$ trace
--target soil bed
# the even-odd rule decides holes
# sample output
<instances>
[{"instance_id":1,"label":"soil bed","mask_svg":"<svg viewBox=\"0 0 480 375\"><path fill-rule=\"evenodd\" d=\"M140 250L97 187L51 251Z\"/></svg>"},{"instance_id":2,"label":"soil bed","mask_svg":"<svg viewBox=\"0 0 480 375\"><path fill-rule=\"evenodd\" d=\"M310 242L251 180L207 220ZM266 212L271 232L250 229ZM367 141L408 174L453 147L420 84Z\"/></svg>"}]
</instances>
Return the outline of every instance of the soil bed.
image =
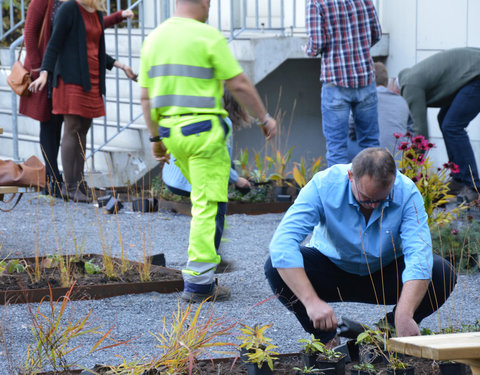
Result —
<instances>
[{"instance_id":1,"label":"soil bed","mask_svg":"<svg viewBox=\"0 0 480 375\"><path fill-rule=\"evenodd\" d=\"M215 359L213 362L209 360L200 360L197 366L195 374L200 375L243 375L247 374L247 370L245 366L238 357L233 366L234 358L223 358L221 359ZM297 353L291 354L280 354L278 360L274 361L274 374L295 375L296 373L295 367L299 368L303 368L301 356ZM409 357L404 361L415 366L415 375L440 375L440 371L436 362L428 359L424 359ZM377 375L386 375L386 365L382 363L374 365L377 371ZM350 368L359 362L351 362L346 365L346 370L345 374L350 374ZM143 373L146 375L158 375L161 373L156 370L149 370ZM468 366L466 373L468 375L473 374ZM98 369L98 374L105 374L105 371Z\"/></svg>"},{"instance_id":2,"label":"soil bed","mask_svg":"<svg viewBox=\"0 0 480 375\"><path fill-rule=\"evenodd\" d=\"M149 272L150 281L141 281L139 268L143 264L129 260L126 269L122 271L122 263L119 259L111 258L114 269L115 277L107 277L104 271L105 267L103 256L95 254L87 254L80 257L73 257L65 264L65 256L55 258L49 257L40 257L39 261L41 276L40 280L35 282L33 274L35 267L35 258L19 259L26 270L22 272L5 273L0 276L0 304L13 303L38 302L45 296L49 295L49 286L51 287L53 298L58 299L68 291L69 286L62 286L62 274L60 270L60 262L69 266L71 278L75 283L71 299L98 299L127 294L134 294L155 291L162 293L170 293L183 290L183 282L180 271L151 264ZM97 265L100 272L92 274L86 272L87 263Z\"/></svg>"}]
</instances>

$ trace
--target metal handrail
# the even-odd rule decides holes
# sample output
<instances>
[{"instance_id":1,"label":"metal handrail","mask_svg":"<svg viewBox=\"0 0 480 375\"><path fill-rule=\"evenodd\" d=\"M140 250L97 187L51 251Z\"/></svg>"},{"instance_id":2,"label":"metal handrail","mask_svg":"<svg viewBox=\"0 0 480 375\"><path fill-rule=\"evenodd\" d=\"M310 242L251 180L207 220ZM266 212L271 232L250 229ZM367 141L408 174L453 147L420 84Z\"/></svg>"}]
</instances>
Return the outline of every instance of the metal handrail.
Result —
<instances>
[{"instance_id":1,"label":"metal handrail","mask_svg":"<svg viewBox=\"0 0 480 375\"><path fill-rule=\"evenodd\" d=\"M287 28L291 29L299 27L296 21L297 5L305 0L292 0L292 12L285 12L285 0L280 0L280 16L274 20L272 3L276 3L279 0L230 0L230 14L223 14L226 8L221 6L227 4L224 0L212 1L212 7L217 6L217 23L211 25L217 28L227 35L229 41L236 39L244 32L269 33L284 36ZM103 125L96 124L91 127L87 157L91 164L91 170L95 170L95 154L103 148L124 131L132 127L135 122L141 118L142 113L135 114L133 108L133 83L129 80L128 94L129 108L129 121L123 126L120 120L120 99L116 104L116 116L115 133L109 135L108 128L113 126L107 123L107 116L103 120ZM172 15L175 9L175 0L162 0L158 7L158 1L148 2L154 6L148 9L148 16L153 15L153 22L150 27L155 27ZM12 92L12 138L15 161L19 159L18 144L18 133L17 96ZM138 0L133 3L129 0L128 9L138 10L138 22L141 41L146 37L145 0ZM130 19L127 23L126 32L128 36L128 64L132 66L132 45L131 41L132 31L132 25ZM103 142L95 148L95 128L99 126L103 126ZM23 41L23 35L10 46L11 65L15 60L15 48ZM116 97L120 98L120 81L128 79L120 76L117 69L115 74L116 82ZM120 29L114 27L115 49L114 58L119 59L118 37ZM263 5L267 4L267 13L261 13L260 8L260 1ZM286 21L286 13L294 16ZM110 9L110 0L107 0L107 9ZM120 9L120 2L117 0L117 9ZM235 13L236 8L240 10L239 14ZM230 25L224 25L228 19Z\"/></svg>"},{"instance_id":2,"label":"metal handrail","mask_svg":"<svg viewBox=\"0 0 480 375\"><path fill-rule=\"evenodd\" d=\"M4 26L2 21L2 26L0 29L0 41L2 41L9 35L20 28L25 22L25 9L24 0L20 0L20 7L18 8L20 11L20 17L19 21L15 20L15 13L14 11L16 8L13 0L10 0L9 9L9 21L10 26L8 30L4 33ZM2 0L0 3L3 9L3 5L6 0Z\"/></svg>"}]
</instances>

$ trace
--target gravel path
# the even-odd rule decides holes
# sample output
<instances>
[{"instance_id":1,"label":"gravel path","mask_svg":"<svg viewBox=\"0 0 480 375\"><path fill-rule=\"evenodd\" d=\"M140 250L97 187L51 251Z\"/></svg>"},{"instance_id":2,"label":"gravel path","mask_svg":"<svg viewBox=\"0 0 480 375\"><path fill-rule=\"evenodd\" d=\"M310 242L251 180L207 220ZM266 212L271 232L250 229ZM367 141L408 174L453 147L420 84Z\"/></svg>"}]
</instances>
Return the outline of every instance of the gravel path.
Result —
<instances>
[{"instance_id":1,"label":"gravel path","mask_svg":"<svg viewBox=\"0 0 480 375\"><path fill-rule=\"evenodd\" d=\"M151 214L140 214L132 212L128 203L117 215L106 215L92 205L66 203L31 195L23 198L19 205L11 213L1 213L0 230L0 256L34 256L36 248L41 255L50 254L60 249L63 254L81 251L88 253L101 253L104 247L109 248L114 256L119 256L122 250L130 260L140 260L144 251L153 254L165 252L168 267L181 269L187 260L186 250L190 217L163 211ZM297 352L299 348L298 339L307 336L294 317L276 299L270 299L260 305L256 305L272 296L263 273L263 265L268 253L268 243L283 214L267 214L258 216L238 215L228 216L222 248L225 258L236 261L236 268L234 272L220 276L220 282L230 287L232 291L232 300L215 304L214 316L243 321L247 325L274 323L267 333L279 347L279 352ZM81 365L92 368L95 363L121 363L123 356L127 361L144 356L149 357L159 354L156 339L150 333L161 332L163 319L171 321L171 313L177 310L179 294L148 293L140 295L130 295L95 301L81 301L70 304L79 318L89 311L93 310L92 320L106 330L112 326L115 338L122 340L134 339L129 345L94 353L80 360ZM444 307L422 322L422 326L435 330L452 325L471 324L480 318L480 273L460 277L456 289ZM3 337L7 344L0 347L0 375L9 375L13 373L9 367L22 358L32 337L30 329L30 316L26 305L11 305L7 307L0 306L0 310L3 315ZM377 321L388 308L356 303L333 304L337 315L349 317L370 325ZM93 345L94 339L80 340L83 352ZM238 330L235 329L227 339L237 343ZM32 304L32 308L36 310L37 304Z\"/></svg>"}]
</instances>

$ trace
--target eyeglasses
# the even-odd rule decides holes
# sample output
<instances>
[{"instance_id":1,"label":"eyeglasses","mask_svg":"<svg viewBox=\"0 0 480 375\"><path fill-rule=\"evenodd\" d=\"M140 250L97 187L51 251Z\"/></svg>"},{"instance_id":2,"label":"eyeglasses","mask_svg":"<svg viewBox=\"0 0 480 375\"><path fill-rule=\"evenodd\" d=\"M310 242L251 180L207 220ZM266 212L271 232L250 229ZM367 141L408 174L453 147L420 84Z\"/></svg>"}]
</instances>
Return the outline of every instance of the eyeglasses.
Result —
<instances>
[{"instance_id":1,"label":"eyeglasses","mask_svg":"<svg viewBox=\"0 0 480 375\"><path fill-rule=\"evenodd\" d=\"M394 189L393 186L389 194L385 198L378 200L360 200L356 198L357 202L360 204L370 205L375 204L379 204L383 202L389 202L393 201L394 195ZM357 180L353 180L358 195L366 196L366 194L365 194L358 189L358 185L356 181Z\"/></svg>"}]
</instances>

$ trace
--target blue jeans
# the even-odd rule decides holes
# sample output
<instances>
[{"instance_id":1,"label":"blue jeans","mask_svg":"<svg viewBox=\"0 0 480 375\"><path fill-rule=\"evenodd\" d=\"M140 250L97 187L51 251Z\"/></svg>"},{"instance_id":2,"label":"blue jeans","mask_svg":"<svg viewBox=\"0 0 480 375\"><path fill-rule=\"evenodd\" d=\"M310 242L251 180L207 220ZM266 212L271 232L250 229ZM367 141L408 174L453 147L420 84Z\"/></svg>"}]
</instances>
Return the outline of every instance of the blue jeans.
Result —
<instances>
[{"instance_id":1,"label":"blue jeans","mask_svg":"<svg viewBox=\"0 0 480 375\"><path fill-rule=\"evenodd\" d=\"M322 119L323 132L326 139L326 146L327 150L326 157L329 167L336 164L344 164L349 162L347 146L349 123L349 116L351 111L355 122L358 144L361 149L379 146L379 136L377 102L377 96L375 82L370 85L360 88L349 88L339 87L324 83L322 87L321 99Z\"/></svg>"},{"instance_id":2,"label":"blue jeans","mask_svg":"<svg viewBox=\"0 0 480 375\"><path fill-rule=\"evenodd\" d=\"M302 246L300 250L303 256L305 271L318 297L327 302L359 302L383 306L396 304L402 289L402 273L405 267L403 256L371 275L361 276L345 272L338 267L316 249ZM418 323L441 307L453 290L457 280L457 276L453 266L449 262L434 253L432 276L427 292L414 314L414 320ZM273 265L269 256L264 267L265 275L274 294L278 295L279 300L288 310L292 311L306 332L311 333L326 343L335 336L336 331L323 331L314 328L304 306L285 283ZM394 325L393 314L387 313L388 322ZM379 311L385 311L379 307Z\"/></svg>"},{"instance_id":3,"label":"blue jeans","mask_svg":"<svg viewBox=\"0 0 480 375\"><path fill-rule=\"evenodd\" d=\"M460 89L449 106L442 107L438 115L438 119L445 143L448 155L449 161L453 162L459 166L460 173L452 177L471 187L475 187L473 181L477 187L480 187L480 182L475 157L466 128L469 124L477 115L480 111L480 78L468 83Z\"/></svg>"}]
</instances>

